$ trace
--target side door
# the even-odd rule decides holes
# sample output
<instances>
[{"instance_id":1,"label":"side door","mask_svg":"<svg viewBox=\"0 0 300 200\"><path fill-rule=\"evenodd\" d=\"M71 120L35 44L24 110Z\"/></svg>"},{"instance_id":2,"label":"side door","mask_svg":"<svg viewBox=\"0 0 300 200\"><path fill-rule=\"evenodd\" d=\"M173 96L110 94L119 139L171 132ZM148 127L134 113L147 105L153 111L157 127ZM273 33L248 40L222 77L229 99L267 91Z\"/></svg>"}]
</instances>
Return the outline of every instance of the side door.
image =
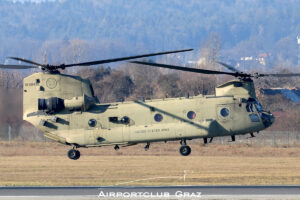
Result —
<instances>
[{"instance_id":1,"label":"side door","mask_svg":"<svg viewBox=\"0 0 300 200\"><path fill-rule=\"evenodd\" d=\"M69 115L69 124L70 122L69 128L69 132L68 139L69 137L73 144L74 143L85 146L93 145L97 143L97 131L99 127L99 125L97 122L97 120L91 117L87 114L83 112L77 111L79 112L73 112L73 113Z\"/></svg>"}]
</instances>

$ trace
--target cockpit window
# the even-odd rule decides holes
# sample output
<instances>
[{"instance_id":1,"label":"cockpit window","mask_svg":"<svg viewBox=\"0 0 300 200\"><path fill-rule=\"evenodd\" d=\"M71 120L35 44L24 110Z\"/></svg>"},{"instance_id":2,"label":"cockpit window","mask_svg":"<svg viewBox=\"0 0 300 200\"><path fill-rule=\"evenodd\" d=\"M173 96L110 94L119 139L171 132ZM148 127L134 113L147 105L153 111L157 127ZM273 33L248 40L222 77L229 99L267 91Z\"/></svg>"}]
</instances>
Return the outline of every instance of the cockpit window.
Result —
<instances>
[{"instance_id":1,"label":"cockpit window","mask_svg":"<svg viewBox=\"0 0 300 200\"><path fill-rule=\"evenodd\" d=\"M259 111L263 111L263 109L260 103L256 100L256 101L255 105L257 110Z\"/></svg>"},{"instance_id":2,"label":"cockpit window","mask_svg":"<svg viewBox=\"0 0 300 200\"><path fill-rule=\"evenodd\" d=\"M253 112L253 104L251 103L247 103L246 108L247 112Z\"/></svg>"},{"instance_id":3,"label":"cockpit window","mask_svg":"<svg viewBox=\"0 0 300 200\"><path fill-rule=\"evenodd\" d=\"M250 98L249 97L248 102L253 102L253 103L257 100L254 98Z\"/></svg>"},{"instance_id":4,"label":"cockpit window","mask_svg":"<svg viewBox=\"0 0 300 200\"><path fill-rule=\"evenodd\" d=\"M246 108L247 112L254 112L254 110L253 106L255 106L255 107L258 112L262 111L263 109L261 105L258 101L257 99L253 98L249 98L247 103Z\"/></svg>"}]
</instances>

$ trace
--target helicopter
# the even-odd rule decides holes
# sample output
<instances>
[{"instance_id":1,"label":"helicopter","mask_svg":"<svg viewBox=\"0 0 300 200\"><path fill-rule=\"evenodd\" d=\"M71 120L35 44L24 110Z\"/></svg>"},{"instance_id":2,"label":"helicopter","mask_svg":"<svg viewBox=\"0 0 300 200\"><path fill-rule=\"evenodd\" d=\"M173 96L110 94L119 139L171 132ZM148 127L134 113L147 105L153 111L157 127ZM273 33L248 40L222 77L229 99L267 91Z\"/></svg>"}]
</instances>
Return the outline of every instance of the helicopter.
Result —
<instances>
[{"instance_id":1,"label":"helicopter","mask_svg":"<svg viewBox=\"0 0 300 200\"><path fill-rule=\"evenodd\" d=\"M93 65L132 59L162 54L184 52L189 50L182 50L137 56L65 65L55 65L41 64L25 59L14 57L9 58L32 65L0 65L0 68L12 68L17 69L40 68L42 72L35 73L23 79L23 119L42 131L45 137L60 143L71 146L67 154L70 159L75 160L80 158L79 148L86 147L95 147L114 146L115 150L145 142L145 150L149 150L151 142L172 141L180 141L179 153L183 156L190 156L191 150L186 141L202 138L205 144L212 141L214 137L231 136L233 142L236 135L253 134L269 127L274 123L275 117L271 112L264 110L256 97L253 78L258 78L271 76L280 77L300 76L300 74L250 74L242 72L227 64L218 62L232 72L228 72L185 67L140 61L130 61L130 63L146 66L165 68L196 73L216 75L227 75L235 77L236 79L217 86L215 95L202 95L160 99L127 101L106 103L100 103L95 95L90 81L77 76L59 73L59 69L64 69L68 67Z\"/></svg>"}]
</instances>

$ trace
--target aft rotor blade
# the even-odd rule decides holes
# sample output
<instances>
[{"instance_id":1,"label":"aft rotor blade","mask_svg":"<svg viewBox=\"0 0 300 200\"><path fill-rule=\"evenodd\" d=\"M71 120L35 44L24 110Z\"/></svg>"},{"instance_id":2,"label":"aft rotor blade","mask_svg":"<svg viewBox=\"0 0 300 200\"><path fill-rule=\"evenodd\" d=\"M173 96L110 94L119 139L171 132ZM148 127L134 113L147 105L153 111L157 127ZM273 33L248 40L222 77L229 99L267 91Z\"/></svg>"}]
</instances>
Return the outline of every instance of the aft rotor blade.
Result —
<instances>
[{"instance_id":1,"label":"aft rotor blade","mask_svg":"<svg viewBox=\"0 0 300 200\"><path fill-rule=\"evenodd\" d=\"M184 71L191 72L207 74L216 74L229 75L237 77L242 75L237 73L226 72L210 70L201 69L191 68L184 67L172 65L168 65L164 64L154 63L138 61L133 61L129 63L131 63L147 65L152 66L166 68L171 69ZM244 77L248 76L247 74L243 74Z\"/></svg>"},{"instance_id":2,"label":"aft rotor blade","mask_svg":"<svg viewBox=\"0 0 300 200\"><path fill-rule=\"evenodd\" d=\"M44 66L42 64L35 62L25 59L16 57L8 57L8 58L23 62L35 65L40 66Z\"/></svg>"},{"instance_id":3,"label":"aft rotor blade","mask_svg":"<svg viewBox=\"0 0 300 200\"><path fill-rule=\"evenodd\" d=\"M287 74L260 74L260 77L268 76L279 77L289 77L300 76L300 73L291 73Z\"/></svg>"},{"instance_id":4,"label":"aft rotor blade","mask_svg":"<svg viewBox=\"0 0 300 200\"><path fill-rule=\"evenodd\" d=\"M192 49L185 49L183 50L169 51L165 52L161 52L149 54L145 54L133 56L127 57L116 58L103 60L93 61L89 62L79 63L63 65L64 67L81 66L86 66L102 64L121 61L127 60L140 58L154 56L168 54L183 52L190 51L194 50Z\"/></svg>"},{"instance_id":5,"label":"aft rotor blade","mask_svg":"<svg viewBox=\"0 0 300 200\"><path fill-rule=\"evenodd\" d=\"M9 69L24 69L39 68L36 66L22 65L4 65L0 64L0 68Z\"/></svg>"},{"instance_id":6,"label":"aft rotor blade","mask_svg":"<svg viewBox=\"0 0 300 200\"><path fill-rule=\"evenodd\" d=\"M217 63L221 64L221 65L230 70L234 72L241 72L238 70L234 67L225 63L221 62L218 61Z\"/></svg>"}]
</instances>

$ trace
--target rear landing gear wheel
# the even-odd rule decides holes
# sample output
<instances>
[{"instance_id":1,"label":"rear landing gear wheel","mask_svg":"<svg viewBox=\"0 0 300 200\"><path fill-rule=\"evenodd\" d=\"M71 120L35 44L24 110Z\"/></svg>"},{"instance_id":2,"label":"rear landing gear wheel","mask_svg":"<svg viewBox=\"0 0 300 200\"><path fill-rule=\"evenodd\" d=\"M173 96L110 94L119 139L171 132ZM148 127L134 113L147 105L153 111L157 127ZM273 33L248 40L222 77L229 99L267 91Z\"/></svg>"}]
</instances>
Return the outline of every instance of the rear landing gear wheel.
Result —
<instances>
[{"instance_id":1,"label":"rear landing gear wheel","mask_svg":"<svg viewBox=\"0 0 300 200\"><path fill-rule=\"evenodd\" d=\"M76 160L80 158L80 152L78 150L72 149L68 151L68 157L73 160Z\"/></svg>"},{"instance_id":2,"label":"rear landing gear wheel","mask_svg":"<svg viewBox=\"0 0 300 200\"><path fill-rule=\"evenodd\" d=\"M145 151L148 151L150 147L150 143L148 141L145 147L144 146Z\"/></svg>"},{"instance_id":3,"label":"rear landing gear wheel","mask_svg":"<svg viewBox=\"0 0 300 200\"><path fill-rule=\"evenodd\" d=\"M187 145L182 145L179 150L179 151L182 156L188 156L191 152L191 148Z\"/></svg>"}]
</instances>

